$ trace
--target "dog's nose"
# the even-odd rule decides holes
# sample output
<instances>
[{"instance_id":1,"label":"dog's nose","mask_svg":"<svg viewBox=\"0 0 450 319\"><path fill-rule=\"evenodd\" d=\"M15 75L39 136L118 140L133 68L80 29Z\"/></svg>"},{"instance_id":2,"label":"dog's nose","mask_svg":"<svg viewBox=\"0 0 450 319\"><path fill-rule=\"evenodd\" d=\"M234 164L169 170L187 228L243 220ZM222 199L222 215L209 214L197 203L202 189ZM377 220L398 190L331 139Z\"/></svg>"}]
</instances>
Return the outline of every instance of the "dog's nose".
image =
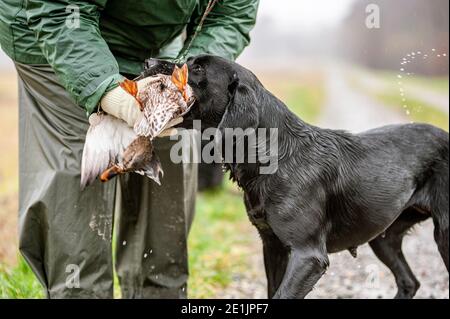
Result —
<instances>
[{"instance_id":1,"label":"dog's nose","mask_svg":"<svg viewBox=\"0 0 450 319\"><path fill-rule=\"evenodd\" d=\"M151 58L150 59L146 59L144 62L144 70L143 74L145 77L149 76L153 76L158 74L171 75L176 65L176 64L171 62L159 59Z\"/></svg>"}]
</instances>

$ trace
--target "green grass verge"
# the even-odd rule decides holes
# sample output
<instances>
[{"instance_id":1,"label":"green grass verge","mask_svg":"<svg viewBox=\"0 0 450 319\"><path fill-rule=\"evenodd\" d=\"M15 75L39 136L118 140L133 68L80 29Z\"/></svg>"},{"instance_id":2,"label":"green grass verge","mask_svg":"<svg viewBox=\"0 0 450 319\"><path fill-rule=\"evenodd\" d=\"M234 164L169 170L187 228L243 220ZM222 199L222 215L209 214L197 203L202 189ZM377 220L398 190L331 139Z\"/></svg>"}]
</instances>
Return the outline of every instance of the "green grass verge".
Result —
<instances>
[{"instance_id":1,"label":"green grass verge","mask_svg":"<svg viewBox=\"0 0 450 319\"><path fill-rule=\"evenodd\" d=\"M434 106L418 99L409 97L405 103L402 96L396 91L397 86L391 89L373 90L363 86L356 75L349 73L349 80L352 86L361 91L373 97L382 104L392 108L408 116L414 122L426 123L434 125L448 131L449 129L449 118L448 114L440 110ZM429 78L417 76L410 76L407 80L408 84L419 84L428 88L433 88L443 94L448 94L448 78ZM375 71L374 73L378 78L387 83L397 83L396 74L386 71ZM403 108L406 103L407 108ZM366 70L362 72L370 72ZM367 76L371 76L369 73Z\"/></svg>"},{"instance_id":2,"label":"green grass verge","mask_svg":"<svg viewBox=\"0 0 450 319\"><path fill-rule=\"evenodd\" d=\"M323 103L324 95L321 87L316 86L314 87L294 87L289 90L287 96L286 103L291 110L304 120L312 123L316 122L321 112L321 107Z\"/></svg>"},{"instance_id":3,"label":"green grass verge","mask_svg":"<svg viewBox=\"0 0 450 319\"><path fill-rule=\"evenodd\" d=\"M228 180L222 188L199 194L197 201L196 219L191 230L189 238L189 259L190 265L189 298L206 298L214 296L218 290L222 289L230 283L232 274L242 272L245 268L249 244L251 240L248 232L251 230L243 202L242 195Z\"/></svg>"},{"instance_id":4,"label":"green grass verge","mask_svg":"<svg viewBox=\"0 0 450 319\"><path fill-rule=\"evenodd\" d=\"M266 87L271 91L286 104L288 108L304 120L311 123L315 123L318 119L321 113L325 98L325 92L323 75L319 72L315 73L307 74L298 79L287 76L285 79L279 79L272 77L268 77L267 83Z\"/></svg>"},{"instance_id":5,"label":"green grass verge","mask_svg":"<svg viewBox=\"0 0 450 319\"><path fill-rule=\"evenodd\" d=\"M404 78L405 83L416 86L422 87L444 94L449 92L449 77L428 77L417 75L411 75ZM394 79L397 83L397 76L400 72L396 73L387 71L377 71L374 73L380 80L386 81L393 82Z\"/></svg>"},{"instance_id":6,"label":"green grass verge","mask_svg":"<svg viewBox=\"0 0 450 319\"><path fill-rule=\"evenodd\" d=\"M11 298L9 299L36 298L44 298L44 292L42 287L32 272L29 266L25 262L23 258L19 258L19 261L16 267L8 269L4 266L0 265L0 299Z\"/></svg>"},{"instance_id":7,"label":"green grass verge","mask_svg":"<svg viewBox=\"0 0 450 319\"><path fill-rule=\"evenodd\" d=\"M378 100L386 105L393 107L404 112L409 111L409 116L413 122L421 122L431 124L441 128L448 131L449 129L449 118L447 114L430 105L418 100L409 98L407 101L407 109L403 108L404 103L398 93L394 92L383 92L379 93L376 93L375 96Z\"/></svg>"}]
</instances>

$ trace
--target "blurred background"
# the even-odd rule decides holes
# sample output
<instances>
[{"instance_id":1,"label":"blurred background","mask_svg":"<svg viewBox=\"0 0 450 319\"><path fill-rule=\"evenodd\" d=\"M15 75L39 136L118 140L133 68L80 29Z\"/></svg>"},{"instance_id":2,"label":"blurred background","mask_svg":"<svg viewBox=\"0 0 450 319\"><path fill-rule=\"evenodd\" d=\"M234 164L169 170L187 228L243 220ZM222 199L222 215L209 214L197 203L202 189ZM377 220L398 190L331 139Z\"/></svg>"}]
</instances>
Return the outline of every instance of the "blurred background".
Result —
<instances>
[{"instance_id":1,"label":"blurred background","mask_svg":"<svg viewBox=\"0 0 450 319\"><path fill-rule=\"evenodd\" d=\"M252 44L237 61L255 72L264 85L307 122L324 127L344 129L356 132L387 124L415 122L426 122L449 130L449 62L448 58L449 34L449 0L443 0L261 0L257 24L252 34ZM248 221L242 201L242 193L227 180L215 189L199 193L196 216L189 240L191 273L189 295L193 298L266 298L266 286L259 239L255 231ZM0 298L38 298L43 296L39 285L22 259L18 257L17 242L18 172L18 129L17 84L13 63L0 51ZM396 291L394 279L388 269L377 260L367 246L360 247L358 258L354 260L348 252L332 255L330 268L308 298L392 298ZM404 251L412 269L422 284L417 298L449 298L448 275L434 244L432 223L426 222L414 229L404 242Z\"/></svg>"}]
</instances>

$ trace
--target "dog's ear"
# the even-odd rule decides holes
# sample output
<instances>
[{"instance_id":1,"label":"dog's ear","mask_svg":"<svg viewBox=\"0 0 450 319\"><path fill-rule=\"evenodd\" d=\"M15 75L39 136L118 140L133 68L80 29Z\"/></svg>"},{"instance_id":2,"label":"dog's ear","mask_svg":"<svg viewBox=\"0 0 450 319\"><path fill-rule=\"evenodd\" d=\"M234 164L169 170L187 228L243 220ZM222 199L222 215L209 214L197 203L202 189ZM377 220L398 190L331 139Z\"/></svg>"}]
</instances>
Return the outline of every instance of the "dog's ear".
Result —
<instances>
[{"instance_id":1,"label":"dog's ear","mask_svg":"<svg viewBox=\"0 0 450 319\"><path fill-rule=\"evenodd\" d=\"M259 122L259 114L257 104L257 99L256 94L252 88L245 84L241 83L238 77L235 75L233 80L228 87L229 95L230 93L229 103L227 106L221 121L218 127L221 130L228 128L240 128L245 129L250 128L257 129Z\"/></svg>"}]
</instances>

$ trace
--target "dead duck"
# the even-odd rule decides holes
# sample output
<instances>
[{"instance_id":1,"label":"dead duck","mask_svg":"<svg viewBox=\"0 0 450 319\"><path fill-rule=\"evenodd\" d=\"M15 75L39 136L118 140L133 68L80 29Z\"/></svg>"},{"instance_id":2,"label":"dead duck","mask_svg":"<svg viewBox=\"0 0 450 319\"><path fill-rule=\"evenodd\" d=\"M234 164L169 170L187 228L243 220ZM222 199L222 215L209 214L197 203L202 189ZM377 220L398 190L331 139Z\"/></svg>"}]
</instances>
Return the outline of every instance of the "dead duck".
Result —
<instances>
[{"instance_id":1,"label":"dead duck","mask_svg":"<svg viewBox=\"0 0 450 319\"><path fill-rule=\"evenodd\" d=\"M111 115L104 113L93 114L89 119L90 125L86 137L83 153L81 169L81 188L83 189L98 177L103 182L108 181L118 175L132 172L147 176L160 185L160 177L163 173L160 162L153 148L152 140L168 129L180 123L183 117L190 109L194 101L191 88L187 85L188 77L187 65L181 68L175 67L172 75L159 75L153 76L146 82L145 86L138 89L137 83L129 79L119 84L123 89L134 97L138 103L141 112L133 128L125 122Z\"/></svg>"}]
</instances>

